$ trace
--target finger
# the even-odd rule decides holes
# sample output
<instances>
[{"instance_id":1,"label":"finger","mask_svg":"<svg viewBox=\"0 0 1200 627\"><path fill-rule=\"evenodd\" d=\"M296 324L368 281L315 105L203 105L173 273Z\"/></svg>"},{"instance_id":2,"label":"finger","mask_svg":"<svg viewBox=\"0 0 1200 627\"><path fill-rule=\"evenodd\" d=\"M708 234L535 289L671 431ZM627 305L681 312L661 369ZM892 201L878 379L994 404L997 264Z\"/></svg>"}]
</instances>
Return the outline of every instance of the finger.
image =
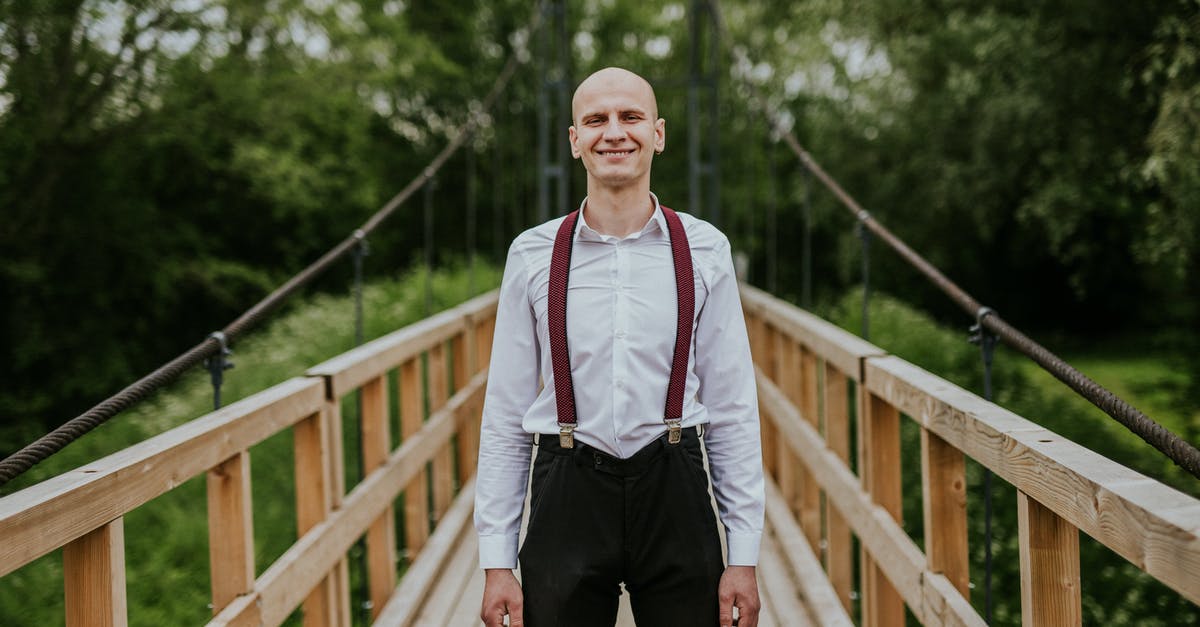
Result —
<instances>
[{"instance_id":1,"label":"finger","mask_svg":"<svg viewBox=\"0 0 1200 627\"><path fill-rule=\"evenodd\" d=\"M510 627L520 627L524 625L523 618L523 603L513 603L508 606L509 622Z\"/></svg>"}]
</instances>

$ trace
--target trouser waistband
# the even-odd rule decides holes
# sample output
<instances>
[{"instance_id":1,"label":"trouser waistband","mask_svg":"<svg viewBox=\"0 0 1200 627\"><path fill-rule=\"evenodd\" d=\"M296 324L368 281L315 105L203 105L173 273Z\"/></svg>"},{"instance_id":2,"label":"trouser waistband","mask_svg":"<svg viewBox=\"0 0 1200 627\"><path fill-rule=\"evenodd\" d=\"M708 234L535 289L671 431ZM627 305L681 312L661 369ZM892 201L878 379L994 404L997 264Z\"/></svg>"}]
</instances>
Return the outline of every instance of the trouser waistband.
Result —
<instances>
[{"instance_id":1,"label":"trouser waistband","mask_svg":"<svg viewBox=\"0 0 1200 627\"><path fill-rule=\"evenodd\" d=\"M664 433L629 457L623 459L599 450L581 442L576 438L574 448L561 448L557 435L543 434L539 436L537 445L540 450L552 454L571 457L577 465L591 467L596 470L619 476L631 476L643 474L664 451L673 446L688 447L700 446L700 427L682 429L680 443L673 445L667 443L668 434Z\"/></svg>"}]
</instances>

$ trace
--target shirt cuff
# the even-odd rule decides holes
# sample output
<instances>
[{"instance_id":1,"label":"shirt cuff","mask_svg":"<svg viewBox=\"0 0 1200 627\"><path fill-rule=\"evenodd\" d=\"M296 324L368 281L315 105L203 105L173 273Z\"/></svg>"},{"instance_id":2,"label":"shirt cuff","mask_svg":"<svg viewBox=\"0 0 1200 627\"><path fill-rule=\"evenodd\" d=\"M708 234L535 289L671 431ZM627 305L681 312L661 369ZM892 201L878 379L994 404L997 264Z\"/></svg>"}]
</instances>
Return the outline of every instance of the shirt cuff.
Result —
<instances>
[{"instance_id":1,"label":"shirt cuff","mask_svg":"<svg viewBox=\"0 0 1200 627\"><path fill-rule=\"evenodd\" d=\"M732 532L726 529L726 538L728 557L728 566L757 566L761 537L761 532Z\"/></svg>"},{"instance_id":2,"label":"shirt cuff","mask_svg":"<svg viewBox=\"0 0 1200 627\"><path fill-rule=\"evenodd\" d=\"M515 569L517 565L517 559L519 539L519 535L480 535L479 540L479 559L480 567L484 569L498 568L503 569Z\"/></svg>"}]
</instances>

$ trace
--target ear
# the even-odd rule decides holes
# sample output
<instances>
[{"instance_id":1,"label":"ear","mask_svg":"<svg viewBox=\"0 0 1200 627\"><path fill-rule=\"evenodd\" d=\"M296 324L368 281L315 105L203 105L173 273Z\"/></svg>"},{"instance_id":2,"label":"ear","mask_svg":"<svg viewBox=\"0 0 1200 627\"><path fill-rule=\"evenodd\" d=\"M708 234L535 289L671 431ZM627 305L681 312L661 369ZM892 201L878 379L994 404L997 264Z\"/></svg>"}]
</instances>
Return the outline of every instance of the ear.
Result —
<instances>
[{"instance_id":1,"label":"ear","mask_svg":"<svg viewBox=\"0 0 1200 627\"><path fill-rule=\"evenodd\" d=\"M578 146L578 135L575 127L573 125L569 127L568 133L572 156L574 159L578 159L582 156Z\"/></svg>"},{"instance_id":2,"label":"ear","mask_svg":"<svg viewBox=\"0 0 1200 627\"><path fill-rule=\"evenodd\" d=\"M665 148L665 139L666 135L665 130L665 119L660 118L656 120L655 127L655 132L654 149L656 153L661 154Z\"/></svg>"}]
</instances>

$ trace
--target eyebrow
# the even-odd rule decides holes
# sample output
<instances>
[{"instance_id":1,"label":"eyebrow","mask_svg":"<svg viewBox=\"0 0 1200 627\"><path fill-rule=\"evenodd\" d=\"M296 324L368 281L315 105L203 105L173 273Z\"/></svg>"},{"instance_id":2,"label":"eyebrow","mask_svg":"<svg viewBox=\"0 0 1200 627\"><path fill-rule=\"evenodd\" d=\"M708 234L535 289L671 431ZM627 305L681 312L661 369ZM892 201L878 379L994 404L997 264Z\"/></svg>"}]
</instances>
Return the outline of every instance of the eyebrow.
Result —
<instances>
[{"instance_id":1,"label":"eyebrow","mask_svg":"<svg viewBox=\"0 0 1200 627\"><path fill-rule=\"evenodd\" d=\"M618 115L633 113L643 115L648 115L647 111L640 107L630 107L628 108L617 110ZM585 112L580 115L580 119L587 119L598 116L608 116L608 110L595 111Z\"/></svg>"}]
</instances>

